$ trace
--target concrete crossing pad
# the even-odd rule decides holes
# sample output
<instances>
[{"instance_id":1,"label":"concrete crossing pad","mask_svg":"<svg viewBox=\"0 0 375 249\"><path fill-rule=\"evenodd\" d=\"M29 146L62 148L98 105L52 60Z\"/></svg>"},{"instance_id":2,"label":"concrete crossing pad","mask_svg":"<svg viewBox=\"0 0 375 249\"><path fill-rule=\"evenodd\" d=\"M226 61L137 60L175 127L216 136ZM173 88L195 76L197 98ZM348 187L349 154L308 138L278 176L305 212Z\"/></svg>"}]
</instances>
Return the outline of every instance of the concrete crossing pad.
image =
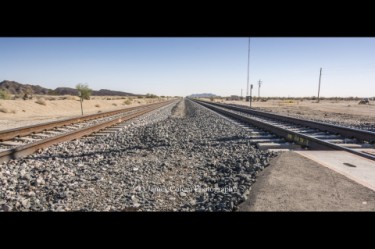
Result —
<instances>
[{"instance_id":1,"label":"concrete crossing pad","mask_svg":"<svg viewBox=\"0 0 375 249\"><path fill-rule=\"evenodd\" d=\"M362 185L367 187L375 191L375 161L368 159L343 151L295 151L299 154L335 171Z\"/></svg>"}]
</instances>

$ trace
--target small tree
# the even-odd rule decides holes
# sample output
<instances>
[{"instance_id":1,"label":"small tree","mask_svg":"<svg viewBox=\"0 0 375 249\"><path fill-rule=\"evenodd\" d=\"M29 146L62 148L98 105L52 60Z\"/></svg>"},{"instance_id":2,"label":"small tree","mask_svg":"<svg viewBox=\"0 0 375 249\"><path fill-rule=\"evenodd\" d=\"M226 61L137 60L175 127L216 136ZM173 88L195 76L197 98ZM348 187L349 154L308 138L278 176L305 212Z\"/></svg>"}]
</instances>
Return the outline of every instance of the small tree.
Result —
<instances>
[{"instance_id":1,"label":"small tree","mask_svg":"<svg viewBox=\"0 0 375 249\"><path fill-rule=\"evenodd\" d=\"M83 109L82 105L83 99L90 100L90 96L92 92L92 91L88 86L87 84L82 84L80 83L76 85L76 90L77 88L80 99L81 105L81 110L83 116Z\"/></svg>"},{"instance_id":2,"label":"small tree","mask_svg":"<svg viewBox=\"0 0 375 249\"><path fill-rule=\"evenodd\" d=\"M88 86L87 84L81 84L81 83L76 85L76 89L78 90L79 94L82 99L83 101L83 99L90 100L90 98L92 91Z\"/></svg>"}]
</instances>

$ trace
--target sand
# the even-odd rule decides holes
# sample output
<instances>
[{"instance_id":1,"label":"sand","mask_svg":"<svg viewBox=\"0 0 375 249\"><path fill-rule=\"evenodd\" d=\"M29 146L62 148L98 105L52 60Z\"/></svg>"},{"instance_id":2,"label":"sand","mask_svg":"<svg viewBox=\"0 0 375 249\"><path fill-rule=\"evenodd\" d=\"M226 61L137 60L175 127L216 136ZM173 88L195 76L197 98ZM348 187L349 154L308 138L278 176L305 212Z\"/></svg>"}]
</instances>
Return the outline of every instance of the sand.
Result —
<instances>
[{"instance_id":1,"label":"sand","mask_svg":"<svg viewBox=\"0 0 375 249\"><path fill-rule=\"evenodd\" d=\"M68 99L63 100L62 97L53 97L44 97L46 105L43 105L36 103L37 99L29 100L0 100L0 130L4 130L34 124L73 117L81 115L81 105L78 97L69 96ZM132 98L131 103L133 104L127 105L123 102L130 98L124 99L120 97L113 97L108 96L104 97L93 97L89 100L84 100L82 104L84 114L94 114L96 113L132 107L160 101L163 99L146 99ZM50 98L54 98L56 100L47 100Z\"/></svg>"},{"instance_id":2,"label":"sand","mask_svg":"<svg viewBox=\"0 0 375 249\"><path fill-rule=\"evenodd\" d=\"M323 100L318 103L316 101L306 100L301 101L299 100L269 100L266 102L253 102L252 105L253 108L276 113L303 118L318 119L324 121L332 121L337 120L345 124L355 124L359 122L374 126L375 124L375 101L370 101L370 105L359 105L357 101L341 101ZM228 103L249 106L249 102L239 101L224 101L224 103Z\"/></svg>"},{"instance_id":3,"label":"sand","mask_svg":"<svg viewBox=\"0 0 375 249\"><path fill-rule=\"evenodd\" d=\"M271 108L281 110L281 109L288 110L297 110L306 111L315 110L324 112L339 113L344 113L354 115L368 116L375 117L375 104L373 100L369 105L359 105L358 102L360 101L338 101L324 100L317 103L316 101L306 100L301 101L299 100L292 100L288 101L278 100L269 100L266 102L252 102L252 107L258 107L266 109ZM238 101L224 101L227 103L239 104L248 106L250 102Z\"/></svg>"}]
</instances>

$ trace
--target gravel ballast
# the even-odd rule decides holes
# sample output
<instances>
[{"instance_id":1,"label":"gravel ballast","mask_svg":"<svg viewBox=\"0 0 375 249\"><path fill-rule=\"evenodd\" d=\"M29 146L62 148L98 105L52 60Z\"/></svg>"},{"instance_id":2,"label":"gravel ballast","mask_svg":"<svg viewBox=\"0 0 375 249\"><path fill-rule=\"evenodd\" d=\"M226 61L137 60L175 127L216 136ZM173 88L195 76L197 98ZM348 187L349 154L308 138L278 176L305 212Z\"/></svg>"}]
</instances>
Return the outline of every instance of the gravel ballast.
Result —
<instances>
[{"instance_id":1,"label":"gravel ballast","mask_svg":"<svg viewBox=\"0 0 375 249\"><path fill-rule=\"evenodd\" d=\"M170 105L129 122L127 127L114 134L62 143L48 148L41 152L24 158L3 163L0 169L0 210L7 211L177 211L235 211L246 198L258 172L268 165L270 159L275 153L257 150L249 141L250 134L232 123L209 110L188 100L182 100L176 105Z\"/></svg>"}]
</instances>

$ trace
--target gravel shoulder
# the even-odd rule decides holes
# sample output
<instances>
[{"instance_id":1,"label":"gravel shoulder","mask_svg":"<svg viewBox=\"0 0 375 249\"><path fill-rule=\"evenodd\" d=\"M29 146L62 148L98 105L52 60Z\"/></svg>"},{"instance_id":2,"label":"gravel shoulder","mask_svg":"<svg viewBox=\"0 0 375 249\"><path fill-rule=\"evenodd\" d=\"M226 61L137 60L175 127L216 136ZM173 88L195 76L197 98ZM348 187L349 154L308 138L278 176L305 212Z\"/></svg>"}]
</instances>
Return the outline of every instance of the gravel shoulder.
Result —
<instances>
[{"instance_id":1,"label":"gravel shoulder","mask_svg":"<svg viewBox=\"0 0 375 249\"><path fill-rule=\"evenodd\" d=\"M291 152L286 152L271 160L270 165L263 170L257 177L257 182L253 185L247 200L239 206L239 211L375 211L375 193L371 190L349 179L342 175L322 166L317 163L295 153Z\"/></svg>"}]
</instances>

